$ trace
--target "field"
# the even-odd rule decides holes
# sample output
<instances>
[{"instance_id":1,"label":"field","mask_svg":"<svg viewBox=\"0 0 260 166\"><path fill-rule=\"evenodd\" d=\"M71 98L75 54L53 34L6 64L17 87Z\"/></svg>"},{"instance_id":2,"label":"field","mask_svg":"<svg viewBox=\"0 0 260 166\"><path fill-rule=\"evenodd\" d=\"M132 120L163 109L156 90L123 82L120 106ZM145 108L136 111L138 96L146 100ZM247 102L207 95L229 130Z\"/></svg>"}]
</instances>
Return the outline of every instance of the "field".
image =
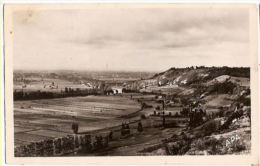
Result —
<instances>
[{"instance_id":1,"label":"field","mask_svg":"<svg viewBox=\"0 0 260 166\"><path fill-rule=\"evenodd\" d=\"M71 126L72 122L77 122L79 125L79 132L86 132L110 127L119 125L126 119L121 116L126 116L138 112L140 109L140 104L137 102L126 97L118 96L89 96L85 97L79 97L56 99L41 100L19 101L14 101L14 115L15 145L26 144L33 141L44 139L51 137L56 137L66 135L72 133ZM131 117L126 120L131 122Z\"/></svg>"},{"instance_id":2,"label":"field","mask_svg":"<svg viewBox=\"0 0 260 166\"><path fill-rule=\"evenodd\" d=\"M14 90L16 90L21 91L19 90L28 91L39 91L37 90L43 91L56 92L60 92L65 90L65 87L70 88L77 89L90 89L92 88L84 84L81 84L77 82L73 82L62 79L51 79L45 78L43 81L41 78L37 77L33 77L31 78L26 78L31 81L29 82L31 83L27 83L25 87L25 85L23 82L19 81L15 81L14 84Z\"/></svg>"}]
</instances>

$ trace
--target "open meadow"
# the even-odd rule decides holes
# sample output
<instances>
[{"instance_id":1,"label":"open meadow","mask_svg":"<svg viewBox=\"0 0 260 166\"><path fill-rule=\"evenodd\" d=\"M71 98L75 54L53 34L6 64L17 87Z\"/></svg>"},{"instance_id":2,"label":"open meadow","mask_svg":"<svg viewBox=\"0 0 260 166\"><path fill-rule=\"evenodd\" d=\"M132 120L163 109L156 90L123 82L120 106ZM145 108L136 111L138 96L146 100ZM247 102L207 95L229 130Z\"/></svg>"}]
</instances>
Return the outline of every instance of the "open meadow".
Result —
<instances>
[{"instance_id":1,"label":"open meadow","mask_svg":"<svg viewBox=\"0 0 260 166\"><path fill-rule=\"evenodd\" d=\"M14 101L14 117L15 145L28 144L29 142L36 141L50 137L56 137L66 135L72 133L71 124L76 121L79 125L79 132L84 132L106 128L122 124L121 123L124 118L119 118L122 116L137 112L140 110L140 104L137 102L126 97L116 96L89 96L85 97L79 97L55 99L34 100L26 101Z\"/></svg>"}]
</instances>

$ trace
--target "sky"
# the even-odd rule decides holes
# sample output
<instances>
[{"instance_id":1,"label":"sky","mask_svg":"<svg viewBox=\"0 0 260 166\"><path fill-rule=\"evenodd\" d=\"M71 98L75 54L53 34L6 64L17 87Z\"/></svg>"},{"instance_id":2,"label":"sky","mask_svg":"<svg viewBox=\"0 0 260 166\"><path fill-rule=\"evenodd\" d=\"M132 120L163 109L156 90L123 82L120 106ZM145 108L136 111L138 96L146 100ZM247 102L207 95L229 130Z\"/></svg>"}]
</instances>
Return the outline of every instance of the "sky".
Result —
<instances>
[{"instance_id":1,"label":"sky","mask_svg":"<svg viewBox=\"0 0 260 166\"><path fill-rule=\"evenodd\" d=\"M59 70L63 69L76 70L102 70L147 71L163 71L173 67L202 66L249 66L249 14L247 9L239 8L234 9L228 8L120 8L100 8L72 9L39 10L35 9L26 9L13 12L13 25L14 69L37 70Z\"/></svg>"}]
</instances>

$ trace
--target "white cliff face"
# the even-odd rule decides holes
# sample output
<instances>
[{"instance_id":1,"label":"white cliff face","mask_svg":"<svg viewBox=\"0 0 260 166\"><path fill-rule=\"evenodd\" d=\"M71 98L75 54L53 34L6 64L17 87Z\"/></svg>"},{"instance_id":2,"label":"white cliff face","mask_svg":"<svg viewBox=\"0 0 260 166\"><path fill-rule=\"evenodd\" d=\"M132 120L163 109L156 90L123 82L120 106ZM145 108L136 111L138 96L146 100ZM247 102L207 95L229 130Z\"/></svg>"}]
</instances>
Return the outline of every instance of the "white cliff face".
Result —
<instances>
[{"instance_id":1,"label":"white cliff face","mask_svg":"<svg viewBox=\"0 0 260 166\"><path fill-rule=\"evenodd\" d=\"M199 75L200 77L204 78L209 76L209 74L208 73L204 74L203 73Z\"/></svg>"},{"instance_id":2,"label":"white cliff face","mask_svg":"<svg viewBox=\"0 0 260 166\"><path fill-rule=\"evenodd\" d=\"M181 84L187 84L187 79L186 79L182 81L181 80Z\"/></svg>"},{"instance_id":3,"label":"white cliff face","mask_svg":"<svg viewBox=\"0 0 260 166\"><path fill-rule=\"evenodd\" d=\"M181 77L182 76L177 77L173 82L173 84L176 84L180 81Z\"/></svg>"},{"instance_id":4,"label":"white cliff face","mask_svg":"<svg viewBox=\"0 0 260 166\"><path fill-rule=\"evenodd\" d=\"M222 83L230 79L231 77L228 75L221 75L223 76L216 77L214 80L220 83Z\"/></svg>"}]
</instances>

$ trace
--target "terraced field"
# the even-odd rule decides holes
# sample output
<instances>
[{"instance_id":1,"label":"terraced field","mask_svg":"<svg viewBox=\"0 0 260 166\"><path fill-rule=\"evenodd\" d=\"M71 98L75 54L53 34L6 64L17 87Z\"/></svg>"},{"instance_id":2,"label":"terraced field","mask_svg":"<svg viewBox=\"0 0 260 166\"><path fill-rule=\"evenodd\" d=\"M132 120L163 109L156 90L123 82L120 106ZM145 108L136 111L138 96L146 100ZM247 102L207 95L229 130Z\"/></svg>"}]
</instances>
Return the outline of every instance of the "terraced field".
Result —
<instances>
[{"instance_id":1,"label":"terraced field","mask_svg":"<svg viewBox=\"0 0 260 166\"><path fill-rule=\"evenodd\" d=\"M128 97L120 96L88 96L86 97L79 97L54 99L23 101L15 101L14 106L15 146L35 141L52 137L56 137L65 135L72 133L71 126L72 122L77 122L79 125L79 132L86 132L99 129L108 128L116 125L120 125L125 119L120 117L129 115L139 111L141 106L136 100L132 100ZM136 117L131 116L131 118L126 120L130 121ZM135 115L139 117L139 114Z\"/></svg>"}]
</instances>

